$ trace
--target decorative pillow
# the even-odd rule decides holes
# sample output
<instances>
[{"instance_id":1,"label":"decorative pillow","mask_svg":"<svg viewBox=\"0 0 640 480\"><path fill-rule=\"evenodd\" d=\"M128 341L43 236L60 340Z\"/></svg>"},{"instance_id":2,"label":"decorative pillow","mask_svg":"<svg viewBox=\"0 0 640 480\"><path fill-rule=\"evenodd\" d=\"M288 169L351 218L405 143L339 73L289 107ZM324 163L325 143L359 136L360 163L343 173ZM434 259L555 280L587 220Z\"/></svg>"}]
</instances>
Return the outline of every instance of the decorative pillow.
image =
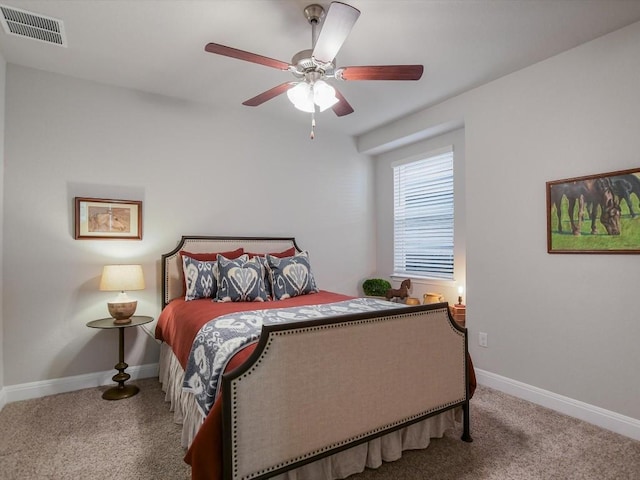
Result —
<instances>
[{"instance_id":1,"label":"decorative pillow","mask_svg":"<svg viewBox=\"0 0 640 480\"><path fill-rule=\"evenodd\" d=\"M218 302L257 301L265 301L269 299L265 289L264 278L264 268L262 263L258 257L249 260L247 255L244 255L238 259L234 260L227 259L219 254L217 263L219 272L218 287L216 298Z\"/></svg>"},{"instance_id":2,"label":"decorative pillow","mask_svg":"<svg viewBox=\"0 0 640 480\"><path fill-rule=\"evenodd\" d=\"M199 261L187 256L183 256L183 270L185 282L185 301L189 301L201 298L211 298L215 293L214 267L217 262L209 261Z\"/></svg>"},{"instance_id":3,"label":"decorative pillow","mask_svg":"<svg viewBox=\"0 0 640 480\"><path fill-rule=\"evenodd\" d=\"M308 255L308 252L305 251L290 257L280 258L267 254L266 258L271 272L272 293L275 300L279 300L311 293L316 293L319 291L317 287L312 273Z\"/></svg>"},{"instance_id":4,"label":"decorative pillow","mask_svg":"<svg viewBox=\"0 0 640 480\"><path fill-rule=\"evenodd\" d=\"M202 261L217 262L217 255L220 254L230 259L235 259L239 257L244 253L244 249L242 247L233 251L213 253L193 253L186 251L182 250L179 252L182 259L183 267L184 265L184 258L189 257L196 260ZM183 292L185 292L185 298L187 289L186 284L186 273L183 277ZM213 296L215 296L215 283L214 284Z\"/></svg>"},{"instance_id":5,"label":"decorative pillow","mask_svg":"<svg viewBox=\"0 0 640 480\"><path fill-rule=\"evenodd\" d=\"M261 264L263 268L263 281L268 300L271 300L273 298L271 282L271 275L269 266L265 256L254 256L253 259Z\"/></svg>"},{"instance_id":6,"label":"decorative pillow","mask_svg":"<svg viewBox=\"0 0 640 480\"><path fill-rule=\"evenodd\" d=\"M204 261L217 261L217 255L222 255L229 259L235 259L239 257L245 253L243 248L241 247L237 249L232 251L222 252L198 253L192 253L187 251L181 250L180 253L181 256L187 256L197 260Z\"/></svg>"},{"instance_id":7,"label":"decorative pillow","mask_svg":"<svg viewBox=\"0 0 640 480\"><path fill-rule=\"evenodd\" d=\"M291 247L286 250L281 252L273 253L267 253L270 255L280 258L288 257L293 256L297 253L297 251L295 247ZM246 252L249 256L249 258L252 258L256 256L265 257L266 254L262 253L256 253ZM227 257L230 258L234 258L232 257Z\"/></svg>"},{"instance_id":8,"label":"decorative pillow","mask_svg":"<svg viewBox=\"0 0 640 480\"><path fill-rule=\"evenodd\" d=\"M273 298L271 282L271 274L269 266L266 260L266 254L246 252L250 259L251 258L257 257L262 264L265 270L265 274L264 278L265 288L267 292L269 299ZM270 253L268 254L279 258L294 256L297 252L296 247L291 247L285 251L274 253Z\"/></svg>"}]
</instances>

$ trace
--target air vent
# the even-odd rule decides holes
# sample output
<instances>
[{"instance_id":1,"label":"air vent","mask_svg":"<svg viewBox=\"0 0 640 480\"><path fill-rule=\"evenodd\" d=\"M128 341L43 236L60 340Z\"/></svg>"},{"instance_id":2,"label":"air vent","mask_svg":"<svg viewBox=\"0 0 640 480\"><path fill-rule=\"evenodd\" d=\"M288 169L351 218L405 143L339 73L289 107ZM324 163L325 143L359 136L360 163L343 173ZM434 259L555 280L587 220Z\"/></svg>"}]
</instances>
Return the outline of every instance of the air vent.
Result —
<instances>
[{"instance_id":1,"label":"air vent","mask_svg":"<svg viewBox=\"0 0 640 480\"><path fill-rule=\"evenodd\" d=\"M67 45L62 21L5 5L0 5L0 9L2 13L0 20L6 33L13 35L29 38L48 43L66 47Z\"/></svg>"}]
</instances>

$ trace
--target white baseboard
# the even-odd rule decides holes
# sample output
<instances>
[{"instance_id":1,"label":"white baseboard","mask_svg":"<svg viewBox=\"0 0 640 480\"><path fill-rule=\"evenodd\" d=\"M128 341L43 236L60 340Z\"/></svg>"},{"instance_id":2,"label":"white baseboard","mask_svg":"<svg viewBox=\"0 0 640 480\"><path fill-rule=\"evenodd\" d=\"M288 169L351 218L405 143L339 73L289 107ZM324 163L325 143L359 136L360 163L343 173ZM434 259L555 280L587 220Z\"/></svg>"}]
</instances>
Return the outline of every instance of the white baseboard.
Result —
<instances>
[{"instance_id":1,"label":"white baseboard","mask_svg":"<svg viewBox=\"0 0 640 480\"><path fill-rule=\"evenodd\" d=\"M7 402L5 388L0 388L0 412L3 409Z\"/></svg>"},{"instance_id":2,"label":"white baseboard","mask_svg":"<svg viewBox=\"0 0 640 480\"><path fill-rule=\"evenodd\" d=\"M483 385L562 413L598 426L636 440L640 440L640 420L629 417L567 397L476 368L475 371L478 383Z\"/></svg>"},{"instance_id":3,"label":"white baseboard","mask_svg":"<svg viewBox=\"0 0 640 480\"><path fill-rule=\"evenodd\" d=\"M33 382L22 384L6 386L0 391L0 407L7 403L23 400L38 398L50 395L100 386L114 383L112 378L116 372L113 370L105 371L55 379ZM145 365L128 367L126 373L130 374L132 380L158 376L158 363ZM2 402L4 398L4 404Z\"/></svg>"}]
</instances>

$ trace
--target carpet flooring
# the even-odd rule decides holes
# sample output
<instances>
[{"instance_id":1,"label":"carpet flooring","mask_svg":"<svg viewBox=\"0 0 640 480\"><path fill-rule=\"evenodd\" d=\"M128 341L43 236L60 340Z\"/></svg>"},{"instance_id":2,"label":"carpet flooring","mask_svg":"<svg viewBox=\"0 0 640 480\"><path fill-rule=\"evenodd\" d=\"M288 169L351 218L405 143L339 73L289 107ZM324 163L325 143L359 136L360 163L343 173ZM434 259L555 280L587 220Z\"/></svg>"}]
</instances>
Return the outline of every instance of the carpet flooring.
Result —
<instances>
[{"instance_id":1,"label":"carpet flooring","mask_svg":"<svg viewBox=\"0 0 640 480\"><path fill-rule=\"evenodd\" d=\"M180 446L181 426L174 422L156 377L130 382L140 387L140 392L131 398L115 401L102 400L101 396L108 386L82 390L7 404L0 413L0 479L40 480L147 479L185 480L190 478L190 467L183 462L184 451Z\"/></svg>"},{"instance_id":2,"label":"carpet flooring","mask_svg":"<svg viewBox=\"0 0 640 480\"><path fill-rule=\"evenodd\" d=\"M182 460L184 453L180 445L180 426L174 423L156 378L135 381L141 390L138 395L122 401L105 401L100 398L106 386L7 404L0 413L0 479L79 480L107 479L182 480L190 478L190 468ZM443 438L433 440L429 449L405 452L400 460L384 464L380 469L365 471L349 478L355 480L541 479L640 480L640 442L613 433L485 387L479 386L471 405L473 443L461 442L461 428L448 431Z\"/></svg>"}]
</instances>

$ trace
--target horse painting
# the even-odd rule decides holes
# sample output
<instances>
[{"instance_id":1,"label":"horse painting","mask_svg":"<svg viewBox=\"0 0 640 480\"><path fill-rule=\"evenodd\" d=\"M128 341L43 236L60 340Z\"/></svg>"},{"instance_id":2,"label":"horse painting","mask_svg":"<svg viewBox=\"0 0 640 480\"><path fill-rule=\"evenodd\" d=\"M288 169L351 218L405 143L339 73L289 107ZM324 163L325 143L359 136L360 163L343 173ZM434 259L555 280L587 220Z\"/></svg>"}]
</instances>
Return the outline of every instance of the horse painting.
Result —
<instances>
[{"instance_id":1,"label":"horse painting","mask_svg":"<svg viewBox=\"0 0 640 480\"><path fill-rule=\"evenodd\" d=\"M566 195L568 202L568 212L572 233L576 235L580 235L586 204L591 223L591 234L598 234L596 220L599 206L601 210L600 221L609 235L620 235L620 217L621 211L619 203L614 192L614 183L610 177L597 177L599 178L588 179L557 184L551 186L550 197L551 203L556 206L556 212L558 219L558 232L563 233L561 208L562 198ZM577 201L578 205L577 219L574 214ZM617 187L622 186L618 182ZM625 184L621 187L626 189Z\"/></svg>"},{"instance_id":2,"label":"horse painting","mask_svg":"<svg viewBox=\"0 0 640 480\"><path fill-rule=\"evenodd\" d=\"M88 220L89 232L130 232L130 219L129 210L125 208L116 208L96 207L90 206L89 211Z\"/></svg>"},{"instance_id":3,"label":"horse painting","mask_svg":"<svg viewBox=\"0 0 640 480\"><path fill-rule=\"evenodd\" d=\"M633 209L631 198L631 194L634 193L638 198L640 206L640 180L635 174L624 174L611 177L613 191L618 197L620 201L624 200L628 206L631 217L635 219L636 215Z\"/></svg>"}]
</instances>

